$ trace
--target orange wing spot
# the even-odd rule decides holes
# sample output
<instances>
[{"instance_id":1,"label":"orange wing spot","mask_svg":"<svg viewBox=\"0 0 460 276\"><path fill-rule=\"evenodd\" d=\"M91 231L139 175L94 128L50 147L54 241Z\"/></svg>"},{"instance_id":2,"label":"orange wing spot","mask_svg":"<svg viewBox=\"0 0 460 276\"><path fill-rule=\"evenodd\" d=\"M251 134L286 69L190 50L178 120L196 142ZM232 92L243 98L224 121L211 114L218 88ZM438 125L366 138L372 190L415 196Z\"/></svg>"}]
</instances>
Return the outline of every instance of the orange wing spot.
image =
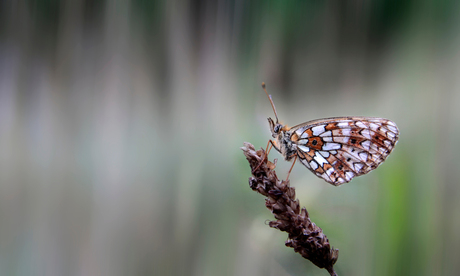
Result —
<instances>
[{"instance_id":1,"label":"orange wing spot","mask_svg":"<svg viewBox=\"0 0 460 276\"><path fill-rule=\"evenodd\" d=\"M321 138L319 137L312 137L308 139L308 141L307 146L313 149L317 150L321 150L323 145L323 142Z\"/></svg>"},{"instance_id":2,"label":"orange wing spot","mask_svg":"<svg viewBox=\"0 0 460 276\"><path fill-rule=\"evenodd\" d=\"M320 173L321 173L321 174L325 172L324 170L321 166L317 166L319 167L314 171Z\"/></svg>"},{"instance_id":3,"label":"orange wing spot","mask_svg":"<svg viewBox=\"0 0 460 276\"><path fill-rule=\"evenodd\" d=\"M293 133L290 139L294 142L297 142L299 138L297 134L295 133Z\"/></svg>"},{"instance_id":4,"label":"orange wing spot","mask_svg":"<svg viewBox=\"0 0 460 276\"><path fill-rule=\"evenodd\" d=\"M325 126L326 131L336 129L336 123L330 123Z\"/></svg>"},{"instance_id":5,"label":"orange wing spot","mask_svg":"<svg viewBox=\"0 0 460 276\"><path fill-rule=\"evenodd\" d=\"M306 153L311 157L312 159L315 155L315 150L314 149L310 149L310 151Z\"/></svg>"},{"instance_id":6,"label":"orange wing spot","mask_svg":"<svg viewBox=\"0 0 460 276\"><path fill-rule=\"evenodd\" d=\"M313 136L313 132L312 132L311 128L309 128L307 129L303 132L307 134L307 137L312 137Z\"/></svg>"},{"instance_id":7,"label":"orange wing spot","mask_svg":"<svg viewBox=\"0 0 460 276\"><path fill-rule=\"evenodd\" d=\"M306 159L306 154L302 151L298 149L297 148L297 153L298 157L302 159Z\"/></svg>"},{"instance_id":8,"label":"orange wing spot","mask_svg":"<svg viewBox=\"0 0 460 276\"><path fill-rule=\"evenodd\" d=\"M331 168L333 168L331 167L333 166L328 163L324 163L323 166L325 171L329 170Z\"/></svg>"}]
</instances>

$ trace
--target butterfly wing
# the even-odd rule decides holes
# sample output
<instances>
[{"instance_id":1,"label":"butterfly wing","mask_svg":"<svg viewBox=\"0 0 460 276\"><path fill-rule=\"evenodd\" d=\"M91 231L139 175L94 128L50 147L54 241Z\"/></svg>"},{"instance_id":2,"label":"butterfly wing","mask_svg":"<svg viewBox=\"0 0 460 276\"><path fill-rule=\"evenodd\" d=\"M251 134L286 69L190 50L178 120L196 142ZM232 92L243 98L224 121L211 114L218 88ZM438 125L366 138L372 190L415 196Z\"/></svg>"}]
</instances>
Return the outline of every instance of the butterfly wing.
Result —
<instances>
[{"instance_id":1,"label":"butterfly wing","mask_svg":"<svg viewBox=\"0 0 460 276\"><path fill-rule=\"evenodd\" d=\"M331 118L315 120L298 125L290 129L292 142L296 145L298 157L303 164L319 177L336 186L349 182L354 177L365 174L379 166L392 151L399 137L399 131L395 123L389 120L381 118L365 117L336 117Z\"/></svg>"}]
</instances>

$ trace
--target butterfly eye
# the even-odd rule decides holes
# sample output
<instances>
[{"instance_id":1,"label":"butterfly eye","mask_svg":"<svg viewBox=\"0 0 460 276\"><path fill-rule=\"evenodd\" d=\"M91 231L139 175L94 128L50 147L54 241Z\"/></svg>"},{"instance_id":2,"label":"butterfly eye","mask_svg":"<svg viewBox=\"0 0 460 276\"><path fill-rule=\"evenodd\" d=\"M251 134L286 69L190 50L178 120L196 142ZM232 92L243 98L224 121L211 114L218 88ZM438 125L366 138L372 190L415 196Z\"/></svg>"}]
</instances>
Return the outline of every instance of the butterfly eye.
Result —
<instances>
[{"instance_id":1,"label":"butterfly eye","mask_svg":"<svg viewBox=\"0 0 460 276\"><path fill-rule=\"evenodd\" d=\"M281 124L277 124L274 128L274 132L276 133L280 133L279 132L281 128Z\"/></svg>"}]
</instances>

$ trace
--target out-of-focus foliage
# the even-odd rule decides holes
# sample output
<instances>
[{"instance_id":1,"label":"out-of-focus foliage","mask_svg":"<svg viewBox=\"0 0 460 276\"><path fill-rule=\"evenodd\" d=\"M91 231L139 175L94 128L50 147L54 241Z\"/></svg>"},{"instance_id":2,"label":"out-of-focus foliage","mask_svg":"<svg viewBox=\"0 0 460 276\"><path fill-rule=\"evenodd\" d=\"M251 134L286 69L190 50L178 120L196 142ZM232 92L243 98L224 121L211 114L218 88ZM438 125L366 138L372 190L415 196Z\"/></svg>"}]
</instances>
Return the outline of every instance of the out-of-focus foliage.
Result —
<instances>
[{"instance_id":1,"label":"out-of-focus foliage","mask_svg":"<svg viewBox=\"0 0 460 276\"><path fill-rule=\"evenodd\" d=\"M324 230L332 245L341 250L335 267L339 275L456 275L459 270L460 187L457 175L460 152L460 68L459 3L455 1L192 1L83 1L22 0L0 2L0 275L327 275L284 245L286 235L265 225L265 221L272 218L261 197L248 188L249 168L240 148L245 140L264 148L270 135L266 118L274 114L259 84L264 81L275 102L280 119L291 126L315 118L350 115L386 117L396 122L401 130L400 141L388 160L375 171L337 188L326 183L297 163L290 177L302 205L306 206L313 221ZM279 158L277 172L281 178L290 168L274 150L269 158Z\"/></svg>"}]
</instances>

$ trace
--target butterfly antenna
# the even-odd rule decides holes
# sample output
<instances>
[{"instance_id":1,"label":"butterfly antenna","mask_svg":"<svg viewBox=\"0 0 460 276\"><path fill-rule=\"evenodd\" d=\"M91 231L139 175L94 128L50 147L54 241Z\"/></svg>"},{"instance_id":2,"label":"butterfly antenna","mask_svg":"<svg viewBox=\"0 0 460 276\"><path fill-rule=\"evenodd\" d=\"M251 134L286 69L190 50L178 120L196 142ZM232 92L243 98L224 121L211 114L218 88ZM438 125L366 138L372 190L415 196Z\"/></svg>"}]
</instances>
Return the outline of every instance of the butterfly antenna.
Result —
<instances>
[{"instance_id":1,"label":"butterfly antenna","mask_svg":"<svg viewBox=\"0 0 460 276\"><path fill-rule=\"evenodd\" d=\"M262 87L270 101L271 104L276 118L276 122L277 124L279 123L276 110L271 95L269 95L266 89L266 86L264 82L262 82Z\"/></svg>"}]
</instances>

